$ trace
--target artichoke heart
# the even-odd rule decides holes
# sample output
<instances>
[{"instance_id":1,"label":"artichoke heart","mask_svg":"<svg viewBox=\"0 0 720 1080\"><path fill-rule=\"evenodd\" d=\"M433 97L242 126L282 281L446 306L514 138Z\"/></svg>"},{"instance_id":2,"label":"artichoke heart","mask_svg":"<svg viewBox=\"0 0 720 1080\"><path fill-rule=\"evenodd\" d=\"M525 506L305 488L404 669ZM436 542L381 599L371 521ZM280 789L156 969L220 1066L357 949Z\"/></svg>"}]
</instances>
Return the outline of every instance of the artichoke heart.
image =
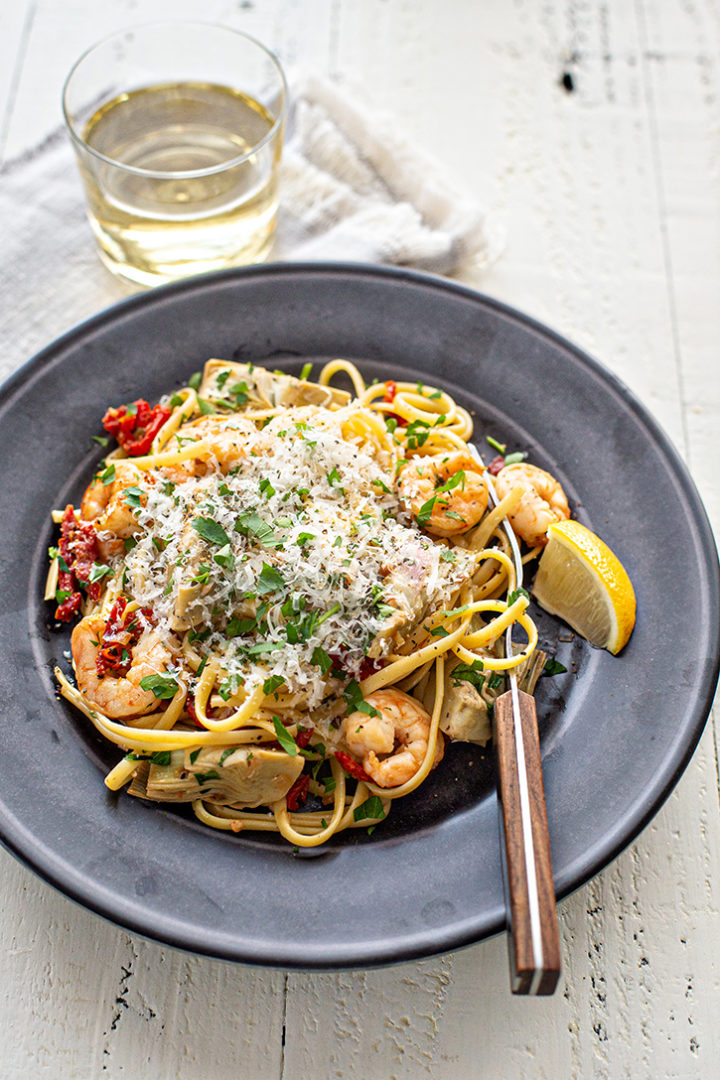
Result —
<instances>
[{"instance_id":1,"label":"artichoke heart","mask_svg":"<svg viewBox=\"0 0 720 1080\"><path fill-rule=\"evenodd\" d=\"M484 747L492 738L492 728L489 707L506 688L504 680L498 680L498 685L491 690L488 686L488 679L482 679L482 690L478 689L468 681L454 678L453 672L460 662L456 657L445 666L443 703L439 722L440 730L453 740L475 743ZM532 695L546 660L546 653L537 650L516 669L519 688ZM423 704L431 712L435 699L435 677L433 673L428 681L423 697Z\"/></svg>"},{"instance_id":2,"label":"artichoke heart","mask_svg":"<svg viewBox=\"0 0 720 1080\"><path fill-rule=\"evenodd\" d=\"M270 371L253 365L214 359L206 361L199 391L200 396L218 406L225 406L235 411L242 410L243 406L265 409L280 406L285 408L310 405L326 407L333 405L344 406L350 401L351 395L345 391L308 382L288 374Z\"/></svg>"},{"instance_id":3,"label":"artichoke heart","mask_svg":"<svg viewBox=\"0 0 720 1080\"><path fill-rule=\"evenodd\" d=\"M170 752L170 764L159 764L151 760L140 767L129 790L131 794L153 801L188 802L201 798L240 808L251 808L271 804L285 796L302 771L305 759L299 755L291 756L281 751L240 747L227 753L228 748L203 748L190 763L190 752L179 750Z\"/></svg>"}]
</instances>

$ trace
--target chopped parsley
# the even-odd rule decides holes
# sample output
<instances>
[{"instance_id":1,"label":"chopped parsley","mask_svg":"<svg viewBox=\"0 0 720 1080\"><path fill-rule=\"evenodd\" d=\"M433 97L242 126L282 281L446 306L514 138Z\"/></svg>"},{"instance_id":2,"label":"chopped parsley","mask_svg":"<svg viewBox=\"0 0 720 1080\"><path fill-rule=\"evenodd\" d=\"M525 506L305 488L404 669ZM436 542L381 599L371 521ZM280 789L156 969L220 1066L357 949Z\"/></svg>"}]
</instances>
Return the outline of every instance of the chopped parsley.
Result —
<instances>
[{"instance_id":1,"label":"chopped parsley","mask_svg":"<svg viewBox=\"0 0 720 1080\"><path fill-rule=\"evenodd\" d=\"M298 752L298 748L294 738L285 727L279 717L273 715L273 723L278 741L285 752L291 756L297 756Z\"/></svg>"},{"instance_id":2,"label":"chopped parsley","mask_svg":"<svg viewBox=\"0 0 720 1080\"><path fill-rule=\"evenodd\" d=\"M425 527L430 520L437 500L437 495L433 495L429 500L422 504L416 516L416 521L421 527Z\"/></svg>"},{"instance_id":3,"label":"chopped parsley","mask_svg":"<svg viewBox=\"0 0 720 1080\"><path fill-rule=\"evenodd\" d=\"M567 668L560 662L553 658L548 658L543 668L542 674L546 676L552 676L566 672Z\"/></svg>"},{"instance_id":4,"label":"chopped parsley","mask_svg":"<svg viewBox=\"0 0 720 1080\"><path fill-rule=\"evenodd\" d=\"M233 570L235 563L235 559L229 540L213 557L213 561L219 565L229 570Z\"/></svg>"},{"instance_id":5,"label":"chopped parsley","mask_svg":"<svg viewBox=\"0 0 720 1080\"><path fill-rule=\"evenodd\" d=\"M178 683L174 678L157 674L154 674L143 677L140 681L140 685L143 690L152 692L157 699L170 699L174 697L178 690Z\"/></svg>"},{"instance_id":6,"label":"chopped parsley","mask_svg":"<svg viewBox=\"0 0 720 1080\"><path fill-rule=\"evenodd\" d=\"M143 491L136 486L130 486L124 490L122 497L126 504L132 508L141 508L143 504L142 503Z\"/></svg>"},{"instance_id":7,"label":"chopped parsley","mask_svg":"<svg viewBox=\"0 0 720 1080\"><path fill-rule=\"evenodd\" d=\"M326 675L333 665L333 660L325 650L318 645L314 650L312 655L311 662L315 666L319 667L323 675Z\"/></svg>"},{"instance_id":8,"label":"chopped parsley","mask_svg":"<svg viewBox=\"0 0 720 1080\"><path fill-rule=\"evenodd\" d=\"M408 424L405 431L408 449L416 449L423 446L429 435L429 426L427 422L422 420L415 420Z\"/></svg>"},{"instance_id":9,"label":"chopped parsley","mask_svg":"<svg viewBox=\"0 0 720 1080\"><path fill-rule=\"evenodd\" d=\"M354 809L353 816L355 822L367 819L383 819L386 815L380 797L376 796L372 796Z\"/></svg>"},{"instance_id":10,"label":"chopped parsley","mask_svg":"<svg viewBox=\"0 0 720 1080\"><path fill-rule=\"evenodd\" d=\"M486 436L486 442L494 449L498 451L498 453L504 455L508 446L504 443L501 443L491 436Z\"/></svg>"},{"instance_id":11,"label":"chopped parsley","mask_svg":"<svg viewBox=\"0 0 720 1080\"><path fill-rule=\"evenodd\" d=\"M466 475L463 470L459 470L444 484L436 489L436 494L447 492L459 486L464 490Z\"/></svg>"},{"instance_id":12,"label":"chopped parsley","mask_svg":"<svg viewBox=\"0 0 720 1080\"><path fill-rule=\"evenodd\" d=\"M370 716L375 716L379 715L378 711L365 700L359 685L355 679L351 679L343 692L343 695L347 705L348 714L358 711L366 714Z\"/></svg>"},{"instance_id":13,"label":"chopped parsley","mask_svg":"<svg viewBox=\"0 0 720 1080\"><path fill-rule=\"evenodd\" d=\"M285 582L282 576L277 569L276 569L264 561L261 572L257 580L257 592L262 595L285 589Z\"/></svg>"},{"instance_id":14,"label":"chopped parsley","mask_svg":"<svg viewBox=\"0 0 720 1080\"><path fill-rule=\"evenodd\" d=\"M88 581L92 584L106 576L112 576L114 572L111 567L93 562Z\"/></svg>"},{"instance_id":15,"label":"chopped parsley","mask_svg":"<svg viewBox=\"0 0 720 1080\"><path fill-rule=\"evenodd\" d=\"M168 766L171 762L171 751L160 751L152 754L149 760L154 764L162 766Z\"/></svg>"},{"instance_id":16,"label":"chopped parsley","mask_svg":"<svg viewBox=\"0 0 720 1080\"><path fill-rule=\"evenodd\" d=\"M248 385L243 381L234 384L230 389L230 393L235 399L236 409L246 404L248 399Z\"/></svg>"},{"instance_id":17,"label":"chopped parsley","mask_svg":"<svg viewBox=\"0 0 720 1080\"><path fill-rule=\"evenodd\" d=\"M235 531L247 537L254 537L263 546L272 546L275 542L275 529L258 515L255 510L239 514L234 527Z\"/></svg>"},{"instance_id":18,"label":"chopped parsley","mask_svg":"<svg viewBox=\"0 0 720 1080\"><path fill-rule=\"evenodd\" d=\"M223 526L213 519L208 517L197 517L192 520L191 524L200 537L208 542L224 547L230 545L230 540Z\"/></svg>"},{"instance_id":19,"label":"chopped parsley","mask_svg":"<svg viewBox=\"0 0 720 1080\"><path fill-rule=\"evenodd\" d=\"M485 676L482 672L484 666L482 661L478 659L474 661L469 665L464 663L460 663L451 671L451 677L453 681L453 685L458 686L461 681L466 681L476 688L478 691L482 689L485 681Z\"/></svg>"},{"instance_id":20,"label":"chopped parsley","mask_svg":"<svg viewBox=\"0 0 720 1080\"><path fill-rule=\"evenodd\" d=\"M198 773L194 774L198 785L203 786L211 780L220 779L220 776L216 769L212 769L206 773Z\"/></svg>"}]
</instances>

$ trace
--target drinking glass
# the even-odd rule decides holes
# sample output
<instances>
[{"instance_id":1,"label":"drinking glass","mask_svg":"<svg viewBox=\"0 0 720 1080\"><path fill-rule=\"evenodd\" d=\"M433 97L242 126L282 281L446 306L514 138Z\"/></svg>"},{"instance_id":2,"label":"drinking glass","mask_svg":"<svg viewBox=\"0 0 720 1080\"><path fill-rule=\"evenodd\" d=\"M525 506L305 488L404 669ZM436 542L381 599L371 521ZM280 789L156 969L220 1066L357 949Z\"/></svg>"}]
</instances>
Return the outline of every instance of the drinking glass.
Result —
<instances>
[{"instance_id":1,"label":"drinking glass","mask_svg":"<svg viewBox=\"0 0 720 1080\"><path fill-rule=\"evenodd\" d=\"M124 30L100 42L76 61L62 91L64 117L72 139L86 193L88 216L104 263L116 274L144 286L227 266L263 261L271 249L278 208L278 173L287 103L287 85L279 61L265 46L242 32L204 23L168 22Z\"/></svg>"}]
</instances>

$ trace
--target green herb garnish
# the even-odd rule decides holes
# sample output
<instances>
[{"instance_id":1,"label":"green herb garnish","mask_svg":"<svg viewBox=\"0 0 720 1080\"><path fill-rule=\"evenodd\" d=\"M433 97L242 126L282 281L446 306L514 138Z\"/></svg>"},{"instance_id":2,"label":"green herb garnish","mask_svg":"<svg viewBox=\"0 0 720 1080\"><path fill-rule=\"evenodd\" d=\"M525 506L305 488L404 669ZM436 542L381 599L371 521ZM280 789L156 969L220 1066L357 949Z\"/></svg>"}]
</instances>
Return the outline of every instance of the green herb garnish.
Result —
<instances>
[{"instance_id":1,"label":"green herb garnish","mask_svg":"<svg viewBox=\"0 0 720 1080\"><path fill-rule=\"evenodd\" d=\"M566 672L567 668L561 663L553 658L548 658L543 668L542 674L548 676L552 676Z\"/></svg>"},{"instance_id":2,"label":"green herb garnish","mask_svg":"<svg viewBox=\"0 0 720 1080\"><path fill-rule=\"evenodd\" d=\"M89 582L94 583L106 576L112 576L114 572L111 567L93 562L89 576Z\"/></svg>"},{"instance_id":3,"label":"green herb garnish","mask_svg":"<svg viewBox=\"0 0 720 1080\"><path fill-rule=\"evenodd\" d=\"M280 572L268 564L264 562L262 568L261 572L257 580L257 593L261 595L285 589L285 582Z\"/></svg>"},{"instance_id":4,"label":"green herb garnish","mask_svg":"<svg viewBox=\"0 0 720 1080\"><path fill-rule=\"evenodd\" d=\"M235 562L235 558L229 542L219 550L213 557L213 561L219 565L231 570L234 568Z\"/></svg>"},{"instance_id":5,"label":"green herb garnish","mask_svg":"<svg viewBox=\"0 0 720 1080\"><path fill-rule=\"evenodd\" d=\"M347 704L348 714L358 711L371 716L375 716L379 715L378 711L365 700L359 685L355 679L351 679L343 692L343 695Z\"/></svg>"},{"instance_id":6,"label":"green herb garnish","mask_svg":"<svg viewBox=\"0 0 720 1080\"><path fill-rule=\"evenodd\" d=\"M291 756L297 756L298 752L298 748L294 738L286 729L279 717L273 715L273 723L278 741L285 752Z\"/></svg>"},{"instance_id":7,"label":"green herb garnish","mask_svg":"<svg viewBox=\"0 0 720 1080\"><path fill-rule=\"evenodd\" d=\"M381 799L377 796L372 796L354 809L353 816L355 822L367 819L382 819L386 816Z\"/></svg>"},{"instance_id":8,"label":"green herb garnish","mask_svg":"<svg viewBox=\"0 0 720 1080\"><path fill-rule=\"evenodd\" d=\"M478 659L474 661L470 665L463 663L458 664L451 672L453 683L456 687L462 681L467 681L479 691L483 687L485 680L485 676L482 672L484 666L482 661Z\"/></svg>"},{"instance_id":9,"label":"green herb garnish","mask_svg":"<svg viewBox=\"0 0 720 1080\"><path fill-rule=\"evenodd\" d=\"M325 650L322 647L318 646L314 648L311 659L312 664L319 667L323 675L326 675L333 665L333 660Z\"/></svg>"},{"instance_id":10,"label":"green herb garnish","mask_svg":"<svg viewBox=\"0 0 720 1080\"><path fill-rule=\"evenodd\" d=\"M142 508L142 497L144 492L136 486L130 486L124 490L122 497L126 504L132 508Z\"/></svg>"},{"instance_id":11,"label":"green herb garnish","mask_svg":"<svg viewBox=\"0 0 720 1080\"><path fill-rule=\"evenodd\" d=\"M281 675L273 675L264 681L263 686L263 691L266 696L268 696L276 691L279 687L285 683L285 678Z\"/></svg>"},{"instance_id":12,"label":"green herb garnish","mask_svg":"<svg viewBox=\"0 0 720 1080\"><path fill-rule=\"evenodd\" d=\"M165 766L169 765L171 761L171 751L160 751L153 753L150 757L150 761L156 765Z\"/></svg>"},{"instance_id":13,"label":"green herb garnish","mask_svg":"<svg viewBox=\"0 0 720 1080\"><path fill-rule=\"evenodd\" d=\"M230 540L223 526L213 519L208 517L199 517L193 519L191 523L193 527L200 537L208 542L224 547L230 545Z\"/></svg>"},{"instance_id":14,"label":"green herb garnish","mask_svg":"<svg viewBox=\"0 0 720 1080\"><path fill-rule=\"evenodd\" d=\"M152 692L157 699L172 699L178 690L178 683L174 678L157 674L153 674L143 677L140 681L140 685L143 690Z\"/></svg>"},{"instance_id":15,"label":"green herb garnish","mask_svg":"<svg viewBox=\"0 0 720 1080\"><path fill-rule=\"evenodd\" d=\"M505 443L501 443L495 439L491 436L486 436L486 442L501 454L505 454L507 447Z\"/></svg>"},{"instance_id":16,"label":"green herb garnish","mask_svg":"<svg viewBox=\"0 0 720 1080\"><path fill-rule=\"evenodd\" d=\"M275 542L275 532L274 528L259 516L255 510L242 513L238 516L233 530L245 536L256 538L262 546L272 546Z\"/></svg>"},{"instance_id":17,"label":"green herb garnish","mask_svg":"<svg viewBox=\"0 0 720 1080\"><path fill-rule=\"evenodd\" d=\"M427 525L432 515L437 499L437 495L434 495L422 505L416 517L417 524L423 527Z\"/></svg>"}]
</instances>

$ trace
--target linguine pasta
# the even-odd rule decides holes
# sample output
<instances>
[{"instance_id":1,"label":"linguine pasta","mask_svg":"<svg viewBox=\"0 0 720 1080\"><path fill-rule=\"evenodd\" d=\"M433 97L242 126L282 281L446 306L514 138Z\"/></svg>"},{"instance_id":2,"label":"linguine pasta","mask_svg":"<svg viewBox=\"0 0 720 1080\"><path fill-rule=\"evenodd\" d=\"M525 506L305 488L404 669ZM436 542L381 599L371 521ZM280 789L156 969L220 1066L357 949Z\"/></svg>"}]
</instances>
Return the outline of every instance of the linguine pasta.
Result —
<instances>
[{"instance_id":1,"label":"linguine pasta","mask_svg":"<svg viewBox=\"0 0 720 1080\"><path fill-rule=\"evenodd\" d=\"M524 590L516 590L514 565L502 522L519 508L524 490L513 486L496 506L489 500L485 468L471 446L472 418L446 392L431 386L390 381L366 386L356 366L342 359L330 362L315 382L243 364L210 359L202 375L152 408L141 400L106 413L104 426L118 441L84 494L81 505L54 512L62 533L52 558L46 598L56 600L59 620L76 620L71 645L75 684L57 669L61 691L124 756L106 777L106 785L142 798L170 803L189 802L199 820L216 830L279 832L295 846L312 847L349 828L373 829L389 812L393 801L416 789L440 761L445 738L487 742L495 697L504 687L503 673L514 667L531 691L543 662ZM504 656L503 635L510 624L522 629L526 643L515 655ZM336 375L348 378L353 394L332 385Z\"/></svg>"}]
</instances>

